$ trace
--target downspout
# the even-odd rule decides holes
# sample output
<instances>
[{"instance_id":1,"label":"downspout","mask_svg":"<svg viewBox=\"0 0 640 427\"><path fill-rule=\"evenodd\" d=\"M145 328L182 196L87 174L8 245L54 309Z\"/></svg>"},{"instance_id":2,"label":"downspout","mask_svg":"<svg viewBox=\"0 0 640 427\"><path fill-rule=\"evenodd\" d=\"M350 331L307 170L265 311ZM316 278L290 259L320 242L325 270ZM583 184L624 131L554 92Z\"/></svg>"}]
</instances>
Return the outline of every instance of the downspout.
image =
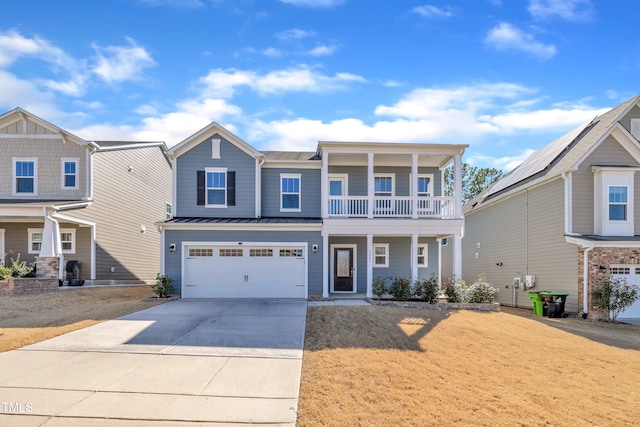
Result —
<instances>
[{"instance_id":1,"label":"downspout","mask_svg":"<svg viewBox=\"0 0 640 427\"><path fill-rule=\"evenodd\" d=\"M59 265L58 280L64 280L64 256L61 249L60 240L60 227L58 221L52 217L49 213L47 208L45 206L44 210L45 214L45 218L55 224L57 232L55 238L55 250L59 259Z\"/></svg>"},{"instance_id":2,"label":"downspout","mask_svg":"<svg viewBox=\"0 0 640 427\"><path fill-rule=\"evenodd\" d=\"M584 253L583 266L583 319L587 317L589 311L588 304L589 275L588 272L589 259L588 254L594 247L585 247Z\"/></svg>"},{"instance_id":3,"label":"downspout","mask_svg":"<svg viewBox=\"0 0 640 427\"><path fill-rule=\"evenodd\" d=\"M262 167L266 160L263 154L259 159L256 171L256 187L255 214L256 218L261 218L261 186Z\"/></svg>"}]
</instances>

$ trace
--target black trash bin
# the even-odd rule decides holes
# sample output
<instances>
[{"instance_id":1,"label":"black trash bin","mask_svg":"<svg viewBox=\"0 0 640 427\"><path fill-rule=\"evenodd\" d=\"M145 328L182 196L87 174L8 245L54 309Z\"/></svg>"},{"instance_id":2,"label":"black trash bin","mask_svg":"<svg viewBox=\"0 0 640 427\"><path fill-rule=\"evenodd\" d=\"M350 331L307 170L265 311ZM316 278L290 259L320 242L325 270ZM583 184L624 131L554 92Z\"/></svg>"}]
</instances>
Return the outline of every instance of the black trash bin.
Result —
<instances>
[{"instance_id":1,"label":"black trash bin","mask_svg":"<svg viewBox=\"0 0 640 427\"><path fill-rule=\"evenodd\" d=\"M84 284L84 280L80 279L80 263L75 260L71 260L67 262L65 269L66 271L66 277L69 286L81 286Z\"/></svg>"},{"instance_id":2,"label":"black trash bin","mask_svg":"<svg viewBox=\"0 0 640 427\"><path fill-rule=\"evenodd\" d=\"M565 303L569 293L552 292L548 291L544 291L539 293L541 297L544 301L545 310L544 315L550 318L561 318L565 310Z\"/></svg>"}]
</instances>

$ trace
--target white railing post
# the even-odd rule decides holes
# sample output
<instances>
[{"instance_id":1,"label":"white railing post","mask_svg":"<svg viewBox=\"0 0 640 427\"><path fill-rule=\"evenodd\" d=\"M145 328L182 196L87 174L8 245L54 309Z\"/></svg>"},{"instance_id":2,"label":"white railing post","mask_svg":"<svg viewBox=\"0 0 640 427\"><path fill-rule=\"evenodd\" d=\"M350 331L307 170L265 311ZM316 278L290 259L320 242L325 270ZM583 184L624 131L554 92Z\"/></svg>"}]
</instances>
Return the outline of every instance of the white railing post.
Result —
<instances>
[{"instance_id":1,"label":"white railing post","mask_svg":"<svg viewBox=\"0 0 640 427\"><path fill-rule=\"evenodd\" d=\"M412 184L411 199L412 213L411 217L414 219L418 219L418 158L418 154L414 153L412 156L411 176Z\"/></svg>"},{"instance_id":2,"label":"white railing post","mask_svg":"<svg viewBox=\"0 0 640 427\"><path fill-rule=\"evenodd\" d=\"M375 191L374 170L374 155L373 151L368 153L367 176L368 189L367 196L367 218L373 218L374 214L374 195Z\"/></svg>"}]
</instances>

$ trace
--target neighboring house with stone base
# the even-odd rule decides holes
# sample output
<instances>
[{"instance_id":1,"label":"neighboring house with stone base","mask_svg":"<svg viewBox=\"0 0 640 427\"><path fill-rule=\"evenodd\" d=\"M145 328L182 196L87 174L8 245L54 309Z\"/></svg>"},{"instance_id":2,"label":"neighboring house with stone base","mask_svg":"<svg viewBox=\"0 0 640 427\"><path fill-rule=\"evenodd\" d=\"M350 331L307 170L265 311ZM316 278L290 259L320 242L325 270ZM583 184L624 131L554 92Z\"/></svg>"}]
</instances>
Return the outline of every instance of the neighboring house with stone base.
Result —
<instances>
[{"instance_id":1,"label":"neighboring house with stone base","mask_svg":"<svg viewBox=\"0 0 640 427\"><path fill-rule=\"evenodd\" d=\"M38 275L52 268L56 278L64 279L67 260L77 261L80 266L80 277L94 283L151 282L160 270L160 233L154 224L167 218L171 207L171 168L165 144L161 142L143 143L124 142L86 141L20 108L0 115L0 263L7 264L20 253L20 261L32 262L41 257Z\"/></svg>"},{"instance_id":2,"label":"neighboring house with stone base","mask_svg":"<svg viewBox=\"0 0 640 427\"><path fill-rule=\"evenodd\" d=\"M499 287L498 301L502 304L531 307L532 303L526 292L545 290L569 293L564 310L599 317L606 316L595 307L591 294L594 284L603 277L619 277L640 285L640 190L640 154L640 96L636 96L606 113L575 129L534 153L519 166L465 206L465 229L463 241L463 277L468 282L484 273L488 282ZM640 301L622 313L619 318L640 318ZM528 277L536 284L531 290L513 286L515 277L523 284Z\"/></svg>"}]
</instances>

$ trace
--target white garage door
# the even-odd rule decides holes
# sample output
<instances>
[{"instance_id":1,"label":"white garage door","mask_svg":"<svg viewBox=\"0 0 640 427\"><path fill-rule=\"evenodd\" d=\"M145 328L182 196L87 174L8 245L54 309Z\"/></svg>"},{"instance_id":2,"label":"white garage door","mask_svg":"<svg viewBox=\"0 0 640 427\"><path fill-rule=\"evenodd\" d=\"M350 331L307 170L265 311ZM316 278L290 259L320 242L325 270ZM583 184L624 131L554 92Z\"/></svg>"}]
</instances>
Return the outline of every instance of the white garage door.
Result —
<instances>
[{"instance_id":1,"label":"white garage door","mask_svg":"<svg viewBox=\"0 0 640 427\"><path fill-rule=\"evenodd\" d=\"M266 245L246 244L240 245L236 243L232 245L216 244L201 244L185 245L183 264L182 297L187 298L307 298L307 264L305 244L280 244Z\"/></svg>"},{"instance_id":2,"label":"white garage door","mask_svg":"<svg viewBox=\"0 0 640 427\"><path fill-rule=\"evenodd\" d=\"M625 278L629 284L634 284L640 286L640 265L617 265L615 266L611 266L611 278ZM625 318L640 318L640 299L635 304L619 314L618 319L622 320Z\"/></svg>"}]
</instances>

